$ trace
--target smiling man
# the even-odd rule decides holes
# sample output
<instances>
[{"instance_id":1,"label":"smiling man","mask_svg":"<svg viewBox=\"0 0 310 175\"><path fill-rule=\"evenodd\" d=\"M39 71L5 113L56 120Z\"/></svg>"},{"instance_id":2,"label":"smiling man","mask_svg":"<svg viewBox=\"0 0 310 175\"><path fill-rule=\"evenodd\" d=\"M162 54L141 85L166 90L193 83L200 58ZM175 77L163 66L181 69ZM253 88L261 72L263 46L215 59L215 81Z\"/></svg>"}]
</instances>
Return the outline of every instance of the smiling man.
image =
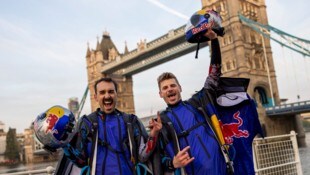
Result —
<instances>
[{"instance_id":1,"label":"smiling man","mask_svg":"<svg viewBox=\"0 0 310 175\"><path fill-rule=\"evenodd\" d=\"M115 109L117 96L117 86L115 82L110 79L106 78L104 79L100 79L103 81L97 81L94 87L95 91L95 95L94 96L95 100L99 103L100 108L104 113L108 114L112 113Z\"/></svg>"},{"instance_id":2,"label":"smiling man","mask_svg":"<svg viewBox=\"0 0 310 175\"><path fill-rule=\"evenodd\" d=\"M206 121L205 117L201 114L199 110L192 105L187 101L183 101L181 95L182 89L175 75L169 72L165 72L160 75L157 80L159 89L159 95L165 101L168 106L165 111L161 112L161 119L163 122L163 127L160 135L163 167L164 171L173 171L177 174L200 175L222 175L227 174L226 169L226 164L217 140L212 130ZM219 44L216 33L209 29L204 35L210 39L211 39L211 63L207 80L203 89L206 91L217 85L217 79L219 76L221 65L221 57Z\"/></svg>"},{"instance_id":3,"label":"smiling man","mask_svg":"<svg viewBox=\"0 0 310 175\"><path fill-rule=\"evenodd\" d=\"M148 136L142 124L139 120L138 117L132 114L127 114L116 109L117 97L117 84L112 78L101 78L95 82L94 88L95 92L94 97L99 104L100 107L94 112L87 116L81 118L77 130L78 136L71 142L70 147L65 150L66 156L85 171L80 174L93 172L97 175L110 175L112 174L127 175L135 174L135 170L143 168L136 168L138 162L145 162L149 157L155 148L157 137L161 127L160 117L158 117L157 121L153 121L150 127L150 132ZM148 170L143 170L141 171L145 172Z\"/></svg>"}]
</instances>

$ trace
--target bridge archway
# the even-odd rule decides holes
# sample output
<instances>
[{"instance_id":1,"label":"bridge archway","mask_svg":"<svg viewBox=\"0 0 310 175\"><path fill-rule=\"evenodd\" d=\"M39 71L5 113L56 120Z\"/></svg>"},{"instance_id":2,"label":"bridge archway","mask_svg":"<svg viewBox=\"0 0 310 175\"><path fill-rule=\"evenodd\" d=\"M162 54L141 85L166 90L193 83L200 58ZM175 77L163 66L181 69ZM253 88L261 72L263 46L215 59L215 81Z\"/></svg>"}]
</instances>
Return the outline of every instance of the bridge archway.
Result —
<instances>
[{"instance_id":1,"label":"bridge archway","mask_svg":"<svg viewBox=\"0 0 310 175\"><path fill-rule=\"evenodd\" d=\"M262 105L264 107L268 107L272 106L272 103L270 97L269 99L266 91L264 87L260 86L256 86L254 89L254 93L255 95L254 97L257 103Z\"/></svg>"}]
</instances>

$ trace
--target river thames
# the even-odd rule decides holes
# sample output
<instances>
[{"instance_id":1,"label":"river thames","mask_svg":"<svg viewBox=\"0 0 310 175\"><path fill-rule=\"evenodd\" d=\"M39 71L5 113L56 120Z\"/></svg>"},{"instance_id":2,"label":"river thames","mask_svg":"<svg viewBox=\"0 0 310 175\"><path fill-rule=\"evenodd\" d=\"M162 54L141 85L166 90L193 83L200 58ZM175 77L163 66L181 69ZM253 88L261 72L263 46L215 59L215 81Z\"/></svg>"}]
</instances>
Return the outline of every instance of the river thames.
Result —
<instances>
[{"instance_id":1,"label":"river thames","mask_svg":"<svg viewBox=\"0 0 310 175\"><path fill-rule=\"evenodd\" d=\"M23 171L40 169L44 169L48 166L51 166L56 167L57 163L58 162L45 162L47 163L33 164L29 164L27 165L21 164L14 167L12 167L0 166L0 173L1 175L7 173L18 172ZM303 171L303 175L310 175L310 132L306 132L306 139L307 147L301 148L299 148L300 158L301 163Z\"/></svg>"}]
</instances>

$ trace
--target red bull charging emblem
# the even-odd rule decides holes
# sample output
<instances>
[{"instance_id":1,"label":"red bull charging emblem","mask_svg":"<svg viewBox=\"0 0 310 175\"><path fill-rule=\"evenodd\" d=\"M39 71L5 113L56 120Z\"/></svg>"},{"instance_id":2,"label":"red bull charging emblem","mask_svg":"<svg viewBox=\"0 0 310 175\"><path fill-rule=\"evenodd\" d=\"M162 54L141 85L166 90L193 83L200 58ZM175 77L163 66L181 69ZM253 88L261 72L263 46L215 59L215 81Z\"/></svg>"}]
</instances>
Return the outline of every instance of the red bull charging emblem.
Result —
<instances>
[{"instance_id":1,"label":"red bull charging emblem","mask_svg":"<svg viewBox=\"0 0 310 175\"><path fill-rule=\"evenodd\" d=\"M55 125L59 119L58 116L54 115L56 114L51 114L51 112L47 117L46 123L48 124L46 131L45 131L46 133L49 132L49 131L57 134L58 133L57 129L53 129Z\"/></svg>"},{"instance_id":2,"label":"red bull charging emblem","mask_svg":"<svg viewBox=\"0 0 310 175\"><path fill-rule=\"evenodd\" d=\"M249 137L249 133L248 130L241 130L240 127L241 127L243 123L243 119L240 116L240 111L237 111L237 112L233 114L233 118L238 121L234 123L230 123L222 124L222 122L220 122L220 124L223 134L225 141L228 144L232 144L233 142L233 138L239 138L243 137L245 138Z\"/></svg>"}]
</instances>

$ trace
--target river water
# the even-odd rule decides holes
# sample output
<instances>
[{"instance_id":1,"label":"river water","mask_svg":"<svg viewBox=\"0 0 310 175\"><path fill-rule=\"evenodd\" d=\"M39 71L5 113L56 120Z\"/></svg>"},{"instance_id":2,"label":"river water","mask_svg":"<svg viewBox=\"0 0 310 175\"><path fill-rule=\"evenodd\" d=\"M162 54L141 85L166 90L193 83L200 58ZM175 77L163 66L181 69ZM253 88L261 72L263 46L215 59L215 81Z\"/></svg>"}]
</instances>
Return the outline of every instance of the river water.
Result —
<instances>
[{"instance_id":1,"label":"river water","mask_svg":"<svg viewBox=\"0 0 310 175\"><path fill-rule=\"evenodd\" d=\"M51 166L56 167L57 163L58 162L43 162L45 163L35 164L27 164L29 165L20 164L12 167L4 166L0 166L0 174L2 175L2 174L15 172L40 169L45 169L46 167ZM303 171L303 175L310 175L310 132L306 132L306 139L307 147L301 148L299 148L300 158Z\"/></svg>"}]
</instances>

